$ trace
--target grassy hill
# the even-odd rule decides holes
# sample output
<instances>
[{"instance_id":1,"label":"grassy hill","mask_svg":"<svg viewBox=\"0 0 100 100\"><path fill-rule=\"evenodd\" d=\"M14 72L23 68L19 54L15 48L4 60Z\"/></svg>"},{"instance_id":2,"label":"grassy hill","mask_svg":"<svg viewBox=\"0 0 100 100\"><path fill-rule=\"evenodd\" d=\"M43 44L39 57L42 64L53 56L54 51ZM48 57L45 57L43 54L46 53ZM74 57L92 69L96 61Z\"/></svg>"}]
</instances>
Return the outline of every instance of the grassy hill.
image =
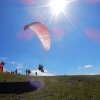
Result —
<instances>
[{"instance_id":1,"label":"grassy hill","mask_svg":"<svg viewBox=\"0 0 100 100\"><path fill-rule=\"evenodd\" d=\"M38 77L34 76L16 75L12 74L6 74L0 73L0 100L100 100L100 77L99 75L91 76L41 76L43 77L37 76ZM42 82L40 83L34 83L34 81L37 82Z\"/></svg>"}]
</instances>

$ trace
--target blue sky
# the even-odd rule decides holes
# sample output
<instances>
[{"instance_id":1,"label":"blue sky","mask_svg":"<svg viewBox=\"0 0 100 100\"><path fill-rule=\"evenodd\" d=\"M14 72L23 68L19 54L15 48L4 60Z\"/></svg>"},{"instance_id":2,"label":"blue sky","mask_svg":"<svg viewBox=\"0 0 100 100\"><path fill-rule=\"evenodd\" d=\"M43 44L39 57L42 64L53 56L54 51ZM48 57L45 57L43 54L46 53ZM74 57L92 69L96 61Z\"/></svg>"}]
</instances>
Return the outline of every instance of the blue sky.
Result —
<instances>
[{"instance_id":1,"label":"blue sky","mask_svg":"<svg viewBox=\"0 0 100 100\"><path fill-rule=\"evenodd\" d=\"M16 68L21 74L25 74L26 67L32 71L31 75L33 75L37 71L39 76L40 75L64 75L66 69L66 74L69 75L87 75L100 74L100 0L77 0L67 3L64 9L64 12L61 12L57 15L53 15L53 11L50 6L44 6L47 5L52 1L48 0L4 0L0 1L0 46L1 44L0 51L0 62L5 61L6 65L5 63L4 69L10 71L14 71ZM41 22L46 25L50 33L51 37L51 45L50 50L46 51L44 49L39 39L36 35L32 30L23 31L23 27L28 24L32 22L38 22L36 21ZM45 72L44 74L38 71L38 67L39 63L44 65Z\"/></svg>"}]
</instances>

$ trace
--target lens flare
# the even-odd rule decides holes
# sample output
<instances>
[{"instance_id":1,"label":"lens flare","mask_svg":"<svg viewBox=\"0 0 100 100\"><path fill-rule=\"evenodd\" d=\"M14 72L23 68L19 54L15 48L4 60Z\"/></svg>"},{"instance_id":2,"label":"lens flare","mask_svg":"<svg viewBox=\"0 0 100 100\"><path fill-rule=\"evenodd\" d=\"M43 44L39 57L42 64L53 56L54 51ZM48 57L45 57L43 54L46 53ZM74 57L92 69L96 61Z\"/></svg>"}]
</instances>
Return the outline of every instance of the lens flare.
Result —
<instances>
[{"instance_id":1,"label":"lens flare","mask_svg":"<svg viewBox=\"0 0 100 100\"><path fill-rule=\"evenodd\" d=\"M66 1L64 0L52 0L52 2L50 4L51 8L52 6L53 12L57 14L63 10L66 4Z\"/></svg>"},{"instance_id":2,"label":"lens flare","mask_svg":"<svg viewBox=\"0 0 100 100\"><path fill-rule=\"evenodd\" d=\"M30 86L36 90L40 89L44 86L43 82L39 81L35 80L37 81L28 81Z\"/></svg>"}]
</instances>

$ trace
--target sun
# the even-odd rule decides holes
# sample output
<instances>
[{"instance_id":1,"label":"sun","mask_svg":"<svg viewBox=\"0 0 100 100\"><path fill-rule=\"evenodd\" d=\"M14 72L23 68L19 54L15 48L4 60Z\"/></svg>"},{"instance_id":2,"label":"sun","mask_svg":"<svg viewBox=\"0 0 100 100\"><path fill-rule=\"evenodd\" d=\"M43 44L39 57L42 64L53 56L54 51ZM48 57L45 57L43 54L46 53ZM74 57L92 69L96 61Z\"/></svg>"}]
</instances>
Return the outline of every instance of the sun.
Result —
<instances>
[{"instance_id":1,"label":"sun","mask_svg":"<svg viewBox=\"0 0 100 100\"><path fill-rule=\"evenodd\" d=\"M58 14L60 12L64 10L66 4L66 0L52 0L50 4L51 8L52 7L54 14Z\"/></svg>"}]
</instances>

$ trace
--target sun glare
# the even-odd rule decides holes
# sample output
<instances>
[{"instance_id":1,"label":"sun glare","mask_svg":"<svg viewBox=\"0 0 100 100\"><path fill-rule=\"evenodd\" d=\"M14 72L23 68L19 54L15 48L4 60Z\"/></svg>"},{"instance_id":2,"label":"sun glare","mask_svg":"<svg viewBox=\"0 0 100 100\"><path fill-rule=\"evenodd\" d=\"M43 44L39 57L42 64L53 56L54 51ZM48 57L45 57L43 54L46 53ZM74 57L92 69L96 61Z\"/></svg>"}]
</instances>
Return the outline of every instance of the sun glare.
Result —
<instances>
[{"instance_id":1,"label":"sun glare","mask_svg":"<svg viewBox=\"0 0 100 100\"><path fill-rule=\"evenodd\" d=\"M66 4L66 0L52 0L50 4L50 5L52 8L54 13L57 14L62 11L63 11Z\"/></svg>"}]
</instances>

